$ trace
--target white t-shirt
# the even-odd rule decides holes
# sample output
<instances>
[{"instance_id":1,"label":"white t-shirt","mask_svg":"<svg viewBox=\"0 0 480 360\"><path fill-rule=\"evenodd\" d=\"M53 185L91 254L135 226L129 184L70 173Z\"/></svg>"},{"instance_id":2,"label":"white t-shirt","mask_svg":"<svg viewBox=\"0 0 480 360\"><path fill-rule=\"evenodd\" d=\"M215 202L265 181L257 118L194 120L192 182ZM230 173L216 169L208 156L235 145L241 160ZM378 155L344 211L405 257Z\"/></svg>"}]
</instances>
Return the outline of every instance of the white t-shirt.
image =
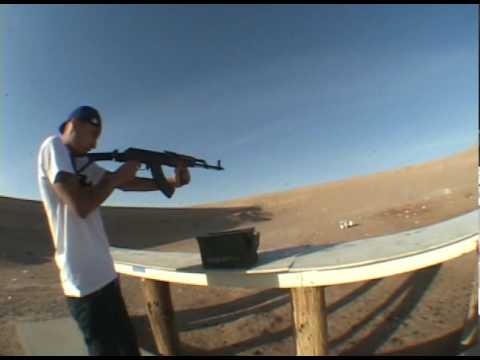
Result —
<instances>
[{"instance_id":1,"label":"white t-shirt","mask_svg":"<svg viewBox=\"0 0 480 360\"><path fill-rule=\"evenodd\" d=\"M55 261L60 271L61 282L66 296L81 297L91 293L106 285L117 277L109 247L108 239L102 221L99 208L95 209L85 218L78 217L74 210L65 204L53 189L52 185L58 173L62 171L75 174L73 161L79 170L87 162L87 158L73 158L59 136L51 136L42 143L38 156L38 177L39 189L46 213L55 248ZM95 163L93 163L80 173L86 176L86 183L97 184L101 179L106 171Z\"/></svg>"}]
</instances>

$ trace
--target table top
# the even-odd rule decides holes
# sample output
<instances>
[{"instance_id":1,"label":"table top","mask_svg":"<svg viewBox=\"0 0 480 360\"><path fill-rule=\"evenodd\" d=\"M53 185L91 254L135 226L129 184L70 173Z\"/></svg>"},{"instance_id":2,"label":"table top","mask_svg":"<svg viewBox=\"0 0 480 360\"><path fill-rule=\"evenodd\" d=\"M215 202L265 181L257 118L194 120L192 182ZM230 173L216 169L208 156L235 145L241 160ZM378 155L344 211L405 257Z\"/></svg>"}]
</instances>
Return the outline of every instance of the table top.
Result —
<instances>
[{"instance_id":1,"label":"table top","mask_svg":"<svg viewBox=\"0 0 480 360\"><path fill-rule=\"evenodd\" d=\"M259 252L258 261L256 265L247 269L206 269L202 266L200 253L176 252L163 252L151 250L139 250L111 247L111 251L117 272L129 275L161 281L208 286L251 288L255 287L259 288L317 286L332 285L384 277L415 270L443 262L476 250L479 237L479 212L476 210L467 214L436 224L413 230L390 235L335 244L296 247Z\"/></svg>"}]
</instances>

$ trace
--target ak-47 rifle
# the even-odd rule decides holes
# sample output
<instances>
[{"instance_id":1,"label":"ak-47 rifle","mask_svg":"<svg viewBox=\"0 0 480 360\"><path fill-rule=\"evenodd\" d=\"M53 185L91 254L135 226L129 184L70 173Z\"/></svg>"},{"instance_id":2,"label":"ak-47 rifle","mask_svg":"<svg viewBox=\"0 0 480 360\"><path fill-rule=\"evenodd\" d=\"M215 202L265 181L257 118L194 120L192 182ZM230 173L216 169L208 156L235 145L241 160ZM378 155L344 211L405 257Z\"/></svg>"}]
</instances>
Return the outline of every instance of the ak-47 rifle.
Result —
<instances>
[{"instance_id":1,"label":"ak-47 rifle","mask_svg":"<svg viewBox=\"0 0 480 360\"><path fill-rule=\"evenodd\" d=\"M111 161L124 162L132 160L138 161L146 165L147 169L150 169L153 179L161 191L169 198L173 195L173 190L165 177L162 169L162 165L175 167L181 164L187 167L201 167L207 169L220 170L224 170L219 159L216 166L210 165L204 160L195 158L191 156L175 153L170 151L158 152L135 148L129 148L123 152L116 150L112 152L98 153L89 153L77 156L82 157L88 157L88 162L82 168L78 170L79 173L95 161Z\"/></svg>"}]
</instances>

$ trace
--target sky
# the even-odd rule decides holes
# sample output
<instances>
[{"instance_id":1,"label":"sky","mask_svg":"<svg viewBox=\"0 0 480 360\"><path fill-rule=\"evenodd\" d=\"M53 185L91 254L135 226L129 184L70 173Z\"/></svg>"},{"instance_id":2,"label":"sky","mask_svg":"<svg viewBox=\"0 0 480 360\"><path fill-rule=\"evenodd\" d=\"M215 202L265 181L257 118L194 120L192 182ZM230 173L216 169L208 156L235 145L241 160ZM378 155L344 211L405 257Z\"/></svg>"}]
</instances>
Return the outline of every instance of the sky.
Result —
<instances>
[{"instance_id":1,"label":"sky","mask_svg":"<svg viewBox=\"0 0 480 360\"><path fill-rule=\"evenodd\" d=\"M177 190L173 198L168 199L160 192L114 192L104 205L171 207L198 205L287 190L386 171L450 156L478 144L478 42L478 5L311 5L0 5L1 63L0 82L0 196L40 200L37 182L37 156L40 145L49 136L58 134L57 128L78 105L92 105L100 111L105 125L95 153L134 147L157 151L169 150L203 159L212 164L221 159L224 171L191 168L192 184ZM120 164L103 161L101 166L114 171ZM164 168L168 176L173 174L172 168ZM138 176L149 177L149 172L139 172Z\"/></svg>"}]
</instances>

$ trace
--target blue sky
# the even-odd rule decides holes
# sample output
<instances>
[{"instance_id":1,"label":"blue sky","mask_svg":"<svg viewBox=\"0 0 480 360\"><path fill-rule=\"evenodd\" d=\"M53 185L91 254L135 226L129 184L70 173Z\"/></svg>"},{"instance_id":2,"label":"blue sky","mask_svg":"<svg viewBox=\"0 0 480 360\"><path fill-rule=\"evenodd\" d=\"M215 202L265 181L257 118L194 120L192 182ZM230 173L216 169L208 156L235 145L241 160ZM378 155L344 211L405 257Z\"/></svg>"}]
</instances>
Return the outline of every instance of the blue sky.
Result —
<instances>
[{"instance_id":1,"label":"blue sky","mask_svg":"<svg viewBox=\"0 0 480 360\"><path fill-rule=\"evenodd\" d=\"M290 189L389 170L448 156L478 144L478 7L473 5L51 5L0 5L1 52L0 103L0 195L38 200L36 161L39 146L46 137L57 133L57 127L76 106L87 104L99 108L104 120L104 129L96 152L137 147L160 151L169 150L192 155L214 163L220 158L226 170L222 172L192 169L192 183L167 200L160 192L136 193L115 192L104 204L131 206L189 206ZM102 162L105 168L113 170L119 163Z\"/></svg>"}]
</instances>

